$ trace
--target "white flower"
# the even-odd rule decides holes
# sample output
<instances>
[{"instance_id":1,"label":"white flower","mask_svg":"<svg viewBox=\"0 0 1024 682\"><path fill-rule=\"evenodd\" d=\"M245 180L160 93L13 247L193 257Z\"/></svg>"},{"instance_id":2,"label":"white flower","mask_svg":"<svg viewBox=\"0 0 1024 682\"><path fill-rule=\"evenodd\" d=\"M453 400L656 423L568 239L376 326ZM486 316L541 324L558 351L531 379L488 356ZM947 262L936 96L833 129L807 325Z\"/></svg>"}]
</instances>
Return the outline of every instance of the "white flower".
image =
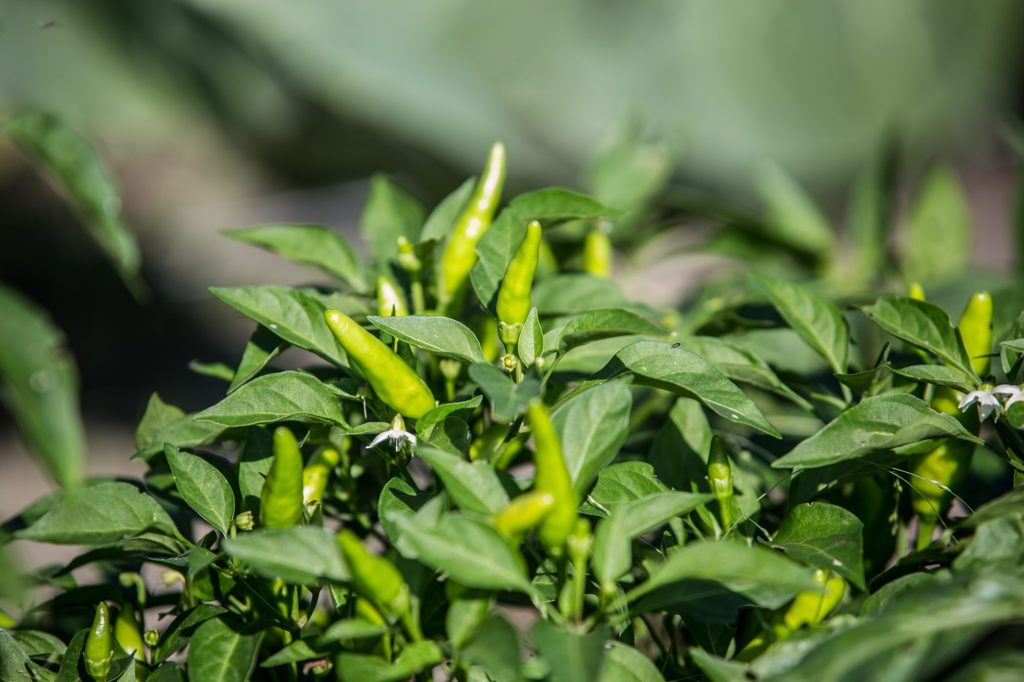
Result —
<instances>
[{"instance_id":1,"label":"white flower","mask_svg":"<svg viewBox=\"0 0 1024 682\"><path fill-rule=\"evenodd\" d=\"M1002 407L1000 402L995 396L993 391L987 390L974 390L965 395L960 401L958 406L961 411L966 411L966 408L973 404L977 403L979 413L981 421L985 421L990 416L994 414L997 421Z\"/></svg>"},{"instance_id":2,"label":"white flower","mask_svg":"<svg viewBox=\"0 0 1024 682\"><path fill-rule=\"evenodd\" d=\"M371 449L388 439L392 444L396 452L399 450L403 441L407 441L412 447L416 447L417 441L416 436L402 429L392 428L378 434L365 449Z\"/></svg>"},{"instance_id":3,"label":"white flower","mask_svg":"<svg viewBox=\"0 0 1024 682\"><path fill-rule=\"evenodd\" d=\"M1019 385L1002 384L995 387L992 391L993 394L999 395L1010 396L1005 401L1003 405L1003 411L1007 410L1013 403L1024 401L1024 392Z\"/></svg>"}]
</instances>

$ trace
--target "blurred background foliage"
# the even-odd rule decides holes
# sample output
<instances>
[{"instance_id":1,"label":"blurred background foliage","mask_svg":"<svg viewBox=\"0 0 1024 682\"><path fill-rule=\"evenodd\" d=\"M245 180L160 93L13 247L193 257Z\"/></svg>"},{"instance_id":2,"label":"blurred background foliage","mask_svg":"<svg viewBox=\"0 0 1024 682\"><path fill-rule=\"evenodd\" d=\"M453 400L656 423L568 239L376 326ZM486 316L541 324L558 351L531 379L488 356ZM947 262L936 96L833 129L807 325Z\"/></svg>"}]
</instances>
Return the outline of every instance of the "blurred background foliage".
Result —
<instances>
[{"instance_id":1,"label":"blurred background foliage","mask_svg":"<svg viewBox=\"0 0 1024 682\"><path fill-rule=\"evenodd\" d=\"M430 206L476 171L490 142L501 138L510 149L510 194L555 183L592 192L613 206L654 204L641 220L619 223L615 240L625 255L616 274L632 295L659 305L678 305L697 282L729 263L773 260L765 267L826 275L837 290L878 287L873 268L886 259L885 248L846 253L860 241L904 244L903 274L950 287L974 288L1012 271L1015 162L1007 131L1019 115L1024 5L1010 1L886 0L718 2L571 0L509 3L433 0L429 2L174 0L148 4L126 0L0 0L0 114L31 108L51 112L95 142L120 186L124 218L139 234L148 299L133 298L63 199L16 147L0 143L0 278L49 311L78 361L86 422L130 429L153 389L188 409L217 399L220 384L182 371L193 358L236 363L235 353L252 329L205 293L210 285L305 282L306 274L220 236L221 229L263 222L319 222L339 230L358 246L355 227L374 172L386 173ZM858 232L849 229L871 211L872 174L882 177L895 219ZM931 225L944 220L946 240L932 240ZM807 204L806 188L823 211Z\"/></svg>"}]
</instances>

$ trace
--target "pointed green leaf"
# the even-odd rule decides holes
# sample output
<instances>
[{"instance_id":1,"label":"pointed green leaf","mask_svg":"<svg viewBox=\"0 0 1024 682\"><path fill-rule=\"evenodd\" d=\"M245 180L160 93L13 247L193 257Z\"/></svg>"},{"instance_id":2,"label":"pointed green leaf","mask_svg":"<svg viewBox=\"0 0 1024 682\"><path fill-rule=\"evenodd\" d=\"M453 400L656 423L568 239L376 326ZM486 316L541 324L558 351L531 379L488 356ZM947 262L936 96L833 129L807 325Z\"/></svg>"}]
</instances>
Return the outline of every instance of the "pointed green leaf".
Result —
<instances>
[{"instance_id":1,"label":"pointed green leaf","mask_svg":"<svg viewBox=\"0 0 1024 682\"><path fill-rule=\"evenodd\" d=\"M340 409L337 393L311 374L295 371L288 371L262 376L244 385L218 403L195 415L195 420L210 422L227 427L251 426L288 420L315 423L346 425Z\"/></svg>"},{"instance_id":2,"label":"pointed green leaf","mask_svg":"<svg viewBox=\"0 0 1024 682\"><path fill-rule=\"evenodd\" d=\"M324 226L304 224L273 224L224 231L228 237L263 248L293 262L312 266L346 283L357 291L364 291L367 286L360 264L353 250L341 236Z\"/></svg>"},{"instance_id":3,"label":"pointed green leaf","mask_svg":"<svg viewBox=\"0 0 1024 682\"><path fill-rule=\"evenodd\" d=\"M199 456L184 452L168 444L165 448L165 453L179 492L186 503L215 529L226 535L233 522L235 511L235 497L229 483L217 468Z\"/></svg>"}]
</instances>

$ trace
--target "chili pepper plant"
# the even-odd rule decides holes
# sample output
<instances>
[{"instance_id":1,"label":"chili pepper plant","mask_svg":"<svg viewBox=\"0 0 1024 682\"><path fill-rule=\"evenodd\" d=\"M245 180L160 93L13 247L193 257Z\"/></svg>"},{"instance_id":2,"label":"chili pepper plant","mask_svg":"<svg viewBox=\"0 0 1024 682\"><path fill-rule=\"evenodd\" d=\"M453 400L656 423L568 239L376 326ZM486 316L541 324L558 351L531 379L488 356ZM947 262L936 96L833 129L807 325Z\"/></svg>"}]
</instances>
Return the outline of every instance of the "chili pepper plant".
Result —
<instances>
[{"instance_id":1,"label":"chili pepper plant","mask_svg":"<svg viewBox=\"0 0 1024 682\"><path fill-rule=\"evenodd\" d=\"M737 273L713 281L677 311L630 301L613 279L613 253L658 216L656 192L620 193L624 208L568 189L543 189L509 197L504 191L506 150L495 144L478 179L469 179L429 212L388 180L375 181L362 221L368 257L329 228L309 225L267 225L229 231L226 236L312 268L319 278L313 286L212 287L212 296L253 322L253 334L233 364L197 366L222 384L222 399L190 413L153 395L136 432L134 456L149 467L142 481L73 479L7 522L5 539L83 547L71 563L35 571L0 631L3 680L378 680L553 681L981 679L988 673L1023 670L1024 498L1018 485L1024 470L1023 318L1014 297L977 292L945 309L891 278L873 281L884 294L839 288L804 258L797 278ZM288 347L308 352L303 361L275 364ZM808 215L798 207L782 217L796 225Z\"/></svg>"}]
</instances>

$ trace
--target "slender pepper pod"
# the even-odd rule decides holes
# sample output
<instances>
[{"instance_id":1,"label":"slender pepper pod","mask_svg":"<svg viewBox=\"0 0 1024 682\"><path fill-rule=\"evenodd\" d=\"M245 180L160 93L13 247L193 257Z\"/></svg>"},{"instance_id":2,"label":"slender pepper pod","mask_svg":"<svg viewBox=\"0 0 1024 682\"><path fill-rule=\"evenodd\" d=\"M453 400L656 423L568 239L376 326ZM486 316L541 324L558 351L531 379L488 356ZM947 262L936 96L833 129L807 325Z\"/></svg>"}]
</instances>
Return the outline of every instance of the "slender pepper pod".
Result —
<instances>
[{"instance_id":1,"label":"slender pepper pod","mask_svg":"<svg viewBox=\"0 0 1024 682\"><path fill-rule=\"evenodd\" d=\"M133 656L135 660L145 662L146 658L143 640L140 628L135 615L134 609L131 604L125 603L119 612L114 625L114 638L123 651Z\"/></svg>"},{"instance_id":2,"label":"slender pepper pod","mask_svg":"<svg viewBox=\"0 0 1024 682\"><path fill-rule=\"evenodd\" d=\"M452 314L461 301L461 295L471 270L477 259L475 248L480 238L490 225L500 201L506 173L506 157L504 145L496 142L490 150L484 171L466 208L460 216L447 240L441 260L439 296L442 307L447 313Z\"/></svg>"},{"instance_id":3,"label":"slender pepper pod","mask_svg":"<svg viewBox=\"0 0 1024 682\"><path fill-rule=\"evenodd\" d=\"M372 554L367 550L358 536L348 529L342 529L337 536L337 541L351 576L352 583L357 593L373 603L386 614L397 616L407 615L411 608L410 590L403 577L396 567L385 558Z\"/></svg>"},{"instance_id":4,"label":"slender pepper pod","mask_svg":"<svg viewBox=\"0 0 1024 682\"><path fill-rule=\"evenodd\" d=\"M389 277L382 275L377 279L377 290L378 316L405 316L409 314L408 305L404 294L395 281Z\"/></svg>"},{"instance_id":5,"label":"slender pepper pod","mask_svg":"<svg viewBox=\"0 0 1024 682\"><path fill-rule=\"evenodd\" d=\"M966 479L975 445L961 440L948 440L929 452L915 459L913 466L912 504L919 521L918 548L926 546L939 519L946 513L952 500L953 491ZM992 347L992 299L988 292L977 292L971 296L958 323L958 329L974 371L984 379L990 368L990 354ZM932 408L957 417L967 430L976 435L981 428L975 411L961 412L958 405L960 396L953 388L941 387L936 391L931 403Z\"/></svg>"},{"instance_id":6,"label":"slender pepper pod","mask_svg":"<svg viewBox=\"0 0 1024 682\"><path fill-rule=\"evenodd\" d=\"M536 490L517 496L506 507L494 515L492 521L494 526L500 534L511 540L517 540L528 531L540 524L552 509L555 503L555 497L549 492Z\"/></svg>"},{"instance_id":7,"label":"slender pepper pod","mask_svg":"<svg viewBox=\"0 0 1024 682\"><path fill-rule=\"evenodd\" d=\"M506 346L515 347L524 323L531 308L530 295L534 276L538 262L542 232L540 223L532 220L528 225L524 237L507 268L497 296L496 309L499 325L499 336Z\"/></svg>"},{"instance_id":8,"label":"slender pepper pod","mask_svg":"<svg viewBox=\"0 0 1024 682\"><path fill-rule=\"evenodd\" d=\"M600 278L608 278L611 274L613 251L611 241L605 230L600 225L587 233L584 242L583 263L585 272Z\"/></svg>"},{"instance_id":9,"label":"slender pepper pod","mask_svg":"<svg viewBox=\"0 0 1024 682\"><path fill-rule=\"evenodd\" d=\"M578 503L559 440L546 406L539 400L533 400L527 408L527 418L534 438L536 471L533 488L539 492L551 494L554 498L554 504L539 526L539 538L551 554L560 555L565 542L574 529L578 515Z\"/></svg>"},{"instance_id":10,"label":"slender pepper pod","mask_svg":"<svg viewBox=\"0 0 1024 682\"><path fill-rule=\"evenodd\" d=\"M418 419L435 407L435 398L426 383L393 351L343 313L336 310L328 310L325 314L326 323L348 355L350 360L363 374L381 400L402 415L414 419Z\"/></svg>"},{"instance_id":11,"label":"slender pepper pod","mask_svg":"<svg viewBox=\"0 0 1024 682\"><path fill-rule=\"evenodd\" d=\"M295 437L290 430L283 426L275 429L273 436L273 448L274 454L270 468L260 494L260 524L266 528L290 528L298 524L303 516L303 462L301 452Z\"/></svg>"},{"instance_id":12,"label":"slender pepper pod","mask_svg":"<svg viewBox=\"0 0 1024 682\"><path fill-rule=\"evenodd\" d=\"M325 447L315 453L303 470L303 502L307 505L322 500L331 472L340 462L340 453L334 447Z\"/></svg>"},{"instance_id":13,"label":"slender pepper pod","mask_svg":"<svg viewBox=\"0 0 1024 682\"><path fill-rule=\"evenodd\" d=\"M84 656L86 671L96 682L106 682L110 670L113 653L113 641L108 606L103 602L99 602L96 607L93 622L89 630L84 646Z\"/></svg>"},{"instance_id":14,"label":"slender pepper pod","mask_svg":"<svg viewBox=\"0 0 1024 682\"><path fill-rule=\"evenodd\" d=\"M821 622L841 601L845 593L846 584L844 579L836 575L832 575L818 568L813 575L814 581L824 589L824 593L816 591L799 592L784 614L782 622L787 631L792 632L805 625L814 625Z\"/></svg>"},{"instance_id":15,"label":"slender pepper pod","mask_svg":"<svg viewBox=\"0 0 1024 682\"><path fill-rule=\"evenodd\" d=\"M734 484L730 462L721 439L717 437L712 438L707 467L707 479L719 506L720 519L723 527L723 531L727 531L732 527L734 520L733 510Z\"/></svg>"},{"instance_id":16,"label":"slender pepper pod","mask_svg":"<svg viewBox=\"0 0 1024 682\"><path fill-rule=\"evenodd\" d=\"M925 301L926 299L925 292L921 284L915 281L911 283L908 295L913 300Z\"/></svg>"},{"instance_id":17,"label":"slender pepper pod","mask_svg":"<svg viewBox=\"0 0 1024 682\"><path fill-rule=\"evenodd\" d=\"M958 328L974 370L983 380L988 373L990 366L992 346L992 328L993 306L991 295L987 292L978 292L972 295L965 308L958 323Z\"/></svg>"}]
</instances>

